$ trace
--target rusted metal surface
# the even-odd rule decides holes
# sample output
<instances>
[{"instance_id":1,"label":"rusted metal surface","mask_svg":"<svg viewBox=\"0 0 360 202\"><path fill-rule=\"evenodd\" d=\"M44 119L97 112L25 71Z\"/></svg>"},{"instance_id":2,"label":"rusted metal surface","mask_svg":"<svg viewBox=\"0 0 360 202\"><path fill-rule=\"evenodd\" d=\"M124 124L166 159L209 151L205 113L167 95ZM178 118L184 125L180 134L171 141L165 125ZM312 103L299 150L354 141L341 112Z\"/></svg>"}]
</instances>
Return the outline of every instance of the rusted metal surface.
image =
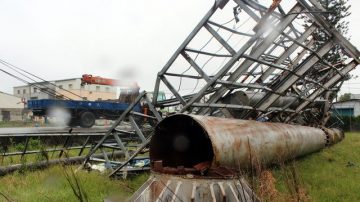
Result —
<instances>
[{"instance_id":1,"label":"rusted metal surface","mask_svg":"<svg viewBox=\"0 0 360 202\"><path fill-rule=\"evenodd\" d=\"M203 179L207 178L218 179L232 179L236 178L237 174L236 170L227 168L228 167L211 167L211 162L203 162L195 165L191 168L185 167L184 166L172 167L166 166L168 167L163 167L163 165L162 161L154 161L152 164L152 171L159 173L175 175L186 175L191 174L195 178Z\"/></svg>"},{"instance_id":2,"label":"rusted metal surface","mask_svg":"<svg viewBox=\"0 0 360 202\"><path fill-rule=\"evenodd\" d=\"M344 132L338 129L334 129L322 128L322 129L325 133L327 137L327 145L330 145L328 146L335 144L339 142L345 138Z\"/></svg>"},{"instance_id":3,"label":"rusted metal surface","mask_svg":"<svg viewBox=\"0 0 360 202\"><path fill-rule=\"evenodd\" d=\"M162 174L153 173L151 177L144 184L130 199L130 201L140 202L151 201L180 201L184 202L197 201L205 202L212 201L235 201L239 202L242 201L246 202L255 201L259 201L249 187L249 186L243 178L237 179L194 179L191 175L183 176L178 176Z\"/></svg>"},{"instance_id":4,"label":"rusted metal surface","mask_svg":"<svg viewBox=\"0 0 360 202\"><path fill-rule=\"evenodd\" d=\"M205 116L178 114L165 119L156 127L154 136L150 144L150 157L152 161L161 161L164 167L178 168L180 166L187 168L194 168L198 170L207 170L206 162L211 162L211 168L221 167L220 166L238 170L249 168L249 166L271 164L284 161L318 151L328 145L333 144L343 139L343 134L340 130L324 128L322 129L310 127L278 123L262 122L247 120L229 119Z\"/></svg>"}]
</instances>

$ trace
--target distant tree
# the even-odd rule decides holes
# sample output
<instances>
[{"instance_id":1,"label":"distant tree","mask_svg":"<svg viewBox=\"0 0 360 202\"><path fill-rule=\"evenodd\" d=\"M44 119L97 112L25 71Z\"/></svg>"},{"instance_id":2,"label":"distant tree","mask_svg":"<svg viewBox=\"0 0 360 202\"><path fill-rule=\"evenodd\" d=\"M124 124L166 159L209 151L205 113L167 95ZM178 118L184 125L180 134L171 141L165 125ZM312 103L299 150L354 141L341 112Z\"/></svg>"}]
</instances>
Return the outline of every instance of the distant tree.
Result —
<instances>
[{"instance_id":1,"label":"distant tree","mask_svg":"<svg viewBox=\"0 0 360 202\"><path fill-rule=\"evenodd\" d=\"M341 95L339 99L339 101L345 101L350 100L351 97L351 93L346 93L342 95Z\"/></svg>"},{"instance_id":2,"label":"distant tree","mask_svg":"<svg viewBox=\"0 0 360 202\"><path fill-rule=\"evenodd\" d=\"M344 19L349 16L351 14L348 9L352 6L348 5L348 0L319 0L320 4L330 13L324 13L325 18L329 21L331 25L343 35L344 35L345 37L348 32L348 26L349 22ZM342 61L341 52L342 50L340 46L335 46L330 50L328 54L324 57L326 61L332 64L334 64L338 63ZM328 36L321 30L317 30L314 34L314 36L317 41L316 40L315 46L321 46L324 42L328 40Z\"/></svg>"}]
</instances>

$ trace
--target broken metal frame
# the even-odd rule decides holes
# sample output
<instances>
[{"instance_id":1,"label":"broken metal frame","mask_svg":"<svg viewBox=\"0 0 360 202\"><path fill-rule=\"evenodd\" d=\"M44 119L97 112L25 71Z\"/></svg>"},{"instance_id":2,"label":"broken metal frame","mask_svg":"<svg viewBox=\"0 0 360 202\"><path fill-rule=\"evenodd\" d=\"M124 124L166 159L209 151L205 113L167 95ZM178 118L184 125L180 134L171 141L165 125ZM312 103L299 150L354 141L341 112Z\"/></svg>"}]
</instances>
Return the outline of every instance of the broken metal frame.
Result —
<instances>
[{"instance_id":1,"label":"broken metal frame","mask_svg":"<svg viewBox=\"0 0 360 202\"><path fill-rule=\"evenodd\" d=\"M311 109L317 108L314 103L319 100L325 103L332 103L333 96L325 96L329 92L338 90L339 86L349 72L359 64L360 53L354 46L329 24L322 15L325 11L317 1L298 0L287 13L279 3L276 10L271 10L251 0L233 0L245 14L255 22L252 33L247 33L241 30L236 30L217 22L212 18L214 14L220 14L229 1L225 0L218 0L207 13L176 51L158 74L155 85L154 96L155 98L163 85L175 97L171 99L173 104L178 104L182 106L180 113L190 113L204 115L215 115L213 108L220 109L224 117L233 117L225 111L241 109L247 112L242 115L242 119L257 118L270 115L271 121L278 121L295 122ZM220 100L238 90L267 93L266 95L255 104L251 106L237 103L224 103ZM199 34L205 30L210 34L211 40L215 40L228 53L222 53L189 47L196 42ZM350 62L336 67L322 59L335 44L342 47ZM205 81L199 90L193 90L192 95L181 93L175 89L179 79L183 82L192 80ZM227 63L214 67L217 71L213 73L207 70L207 66L196 60L198 55L209 58L228 58ZM174 73L172 68L177 60L184 58L194 73ZM329 39L322 47L314 46L313 33L319 29L324 30ZM248 41L238 50L234 49L235 45L226 39L224 32L243 37ZM273 107L273 102L285 96L297 97L293 102L281 107ZM301 124L308 125L323 125L327 122L321 117L316 120L302 120ZM299 16L306 17L309 22L302 21L306 27L302 30L296 27L296 21L300 21ZM316 73L316 66L322 65L329 70ZM158 107L165 106L166 101L160 102L153 100L153 104ZM316 110L324 117L326 112L325 108ZM300 103L296 108L289 107L295 101ZM280 118L285 112L286 120ZM271 28L265 25L271 23ZM253 78L249 82L249 77Z\"/></svg>"},{"instance_id":2,"label":"broken metal frame","mask_svg":"<svg viewBox=\"0 0 360 202\"><path fill-rule=\"evenodd\" d=\"M115 176L119 172L135 171L148 170L150 167L134 168L124 168L128 163L136 157L144 148L148 146L149 141L152 135L151 130L146 136L143 132L141 126L145 125L140 123L146 121L151 125L153 121L157 122L162 120L162 116L160 114L153 105L149 98L144 90L135 100L121 115L108 130L105 134L90 150L86 156L84 161L82 167L86 166L87 163L92 162L105 162L106 167L112 170L110 177ZM129 144L127 146L119 135L119 131L115 129L128 119L131 125L134 130L134 135L136 136L140 143L135 145L136 149L132 154L128 149ZM111 161L106 154L105 156L105 148L110 148L117 151L122 151L126 157L121 162L115 159ZM135 112L134 107L139 104L146 105L152 113L151 115L143 113ZM92 156L96 154L100 150L104 154L102 158L93 158ZM139 119L134 116L141 117ZM145 156L144 158L149 158Z\"/></svg>"},{"instance_id":3,"label":"broken metal frame","mask_svg":"<svg viewBox=\"0 0 360 202\"><path fill-rule=\"evenodd\" d=\"M77 156L81 156L84 150L91 147L91 142L96 140L94 139L99 139L104 133L99 131L89 132L82 132L66 133L59 131L55 131L51 132L44 132L32 133L34 132L27 133L5 134L1 134L0 137L2 150L0 154L2 158L10 156L21 156L21 160L27 155L37 154L44 153L48 154L50 153L59 152L59 158L61 158L65 152L67 153L71 150L79 150ZM44 145L47 148L39 149L32 149L28 146L31 139L35 139L39 141L40 145ZM8 147L14 147L14 144L23 144L23 149L16 151L8 151ZM74 140L81 143L78 145L73 145ZM51 141L50 145L46 145L47 141ZM79 138L85 139L80 141ZM63 145L59 147L59 145Z\"/></svg>"}]
</instances>

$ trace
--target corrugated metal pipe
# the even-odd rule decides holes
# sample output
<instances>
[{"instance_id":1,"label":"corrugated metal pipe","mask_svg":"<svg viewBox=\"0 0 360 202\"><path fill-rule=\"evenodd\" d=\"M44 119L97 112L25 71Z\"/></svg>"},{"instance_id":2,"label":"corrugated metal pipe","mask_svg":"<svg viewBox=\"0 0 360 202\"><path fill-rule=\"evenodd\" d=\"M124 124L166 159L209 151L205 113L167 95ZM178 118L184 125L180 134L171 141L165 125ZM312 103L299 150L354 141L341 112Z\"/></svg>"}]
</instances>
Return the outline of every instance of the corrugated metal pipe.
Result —
<instances>
[{"instance_id":1,"label":"corrugated metal pipe","mask_svg":"<svg viewBox=\"0 0 360 202\"><path fill-rule=\"evenodd\" d=\"M150 156L153 171L157 171L172 174L201 173L202 175L213 168L220 167L233 170L246 169L250 166L254 166L254 163L263 165L274 164L318 151L329 145L335 144L344 138L343 132L337 129L319 128L268 122L260 122L248 120L231 119L203 116L179 114L166 118L158 124L155 130L155 134L152 138L150 145Z\"/></svg>"}]
</instances>

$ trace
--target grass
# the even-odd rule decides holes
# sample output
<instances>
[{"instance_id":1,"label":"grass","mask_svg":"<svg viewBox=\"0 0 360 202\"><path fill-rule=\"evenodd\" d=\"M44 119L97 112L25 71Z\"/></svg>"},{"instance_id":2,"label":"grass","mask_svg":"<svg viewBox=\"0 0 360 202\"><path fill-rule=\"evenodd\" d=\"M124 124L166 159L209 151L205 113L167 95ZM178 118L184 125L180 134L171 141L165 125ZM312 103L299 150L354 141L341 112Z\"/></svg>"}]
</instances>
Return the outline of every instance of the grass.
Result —
<instances>
[{"instance_id":1,"label":"grass","mask_svg":"<svg viewBox=\"0 0 360 202\"><path fill-rule=\"evenodd\" d=\"M70 166L65 169L61 166L55 166L47 169L32 172L20 173L16 173L0 178L0 201L8 201L1 195L5 195L10 201L26 201L33 202L42 201L46 202L47 201L51 202L56 201L78 201L74 194L70 185L66 178L66 172L71 172L70 168L75 170L77 166ZM101 201L105 198L112 196L124 201L147 180L149 174L142 174L126 180L110 180L107 175L103 175L95 171L89 172L82 170L75 174L77 179L82 187L82 189L86 194L89 201Z\"/></svg>"},{"instance_id":2,"label":"grass","mask_svg":"<svg viewBox=\"0 0 360 202\"><path fill-rule=\"evenodd\" d=\"M360 201L360 162L360 133L347 133L345 138L342 142L321 151L287 163L284 165L277 166L270 168L259 175L259 183L256 183L261 191L269 193L270 194L262 194L264 201ZM60 166L55 166L50 168L38 171L21 173L17 172L0 178L0 201L6 201L3 195L14 201L78 201L70 184L66 177L65 171L69 172L78 166L70 166L65 169ZM81 186L81 190L85 193L89 201L102 201L104 198L112 196L122 201L129 197L148 178L149 174L143 174L127 180L109 180L106 175L102 175L97 172L87 172L83 170L76 173L76 178Z\"/></svg>"},{"instance_id":3,"label":"grass","mask_svg":"<svg viewBox=\"0 0 360 202\"><path fill-rule=\"evenodd\" d=\"M287 201L294 190L293 184L289 186L289 181L297 181L301 194L306 195L306 199L300 201L308 200L313 201L360 201L360 196L359 192L360 188L360 133L347 133L345 139L341 142L335 145L325 149L317 153L290 162L283 166L279 166L271 169L272 174L276 180L275 186L279 193L278 201Z\"/></svg>"},{"instance_id":4,"label":"grass","mask_svg":"<svg viewBox=\"0 0 360 202\"><path fill-rule=\"evenodd\" d=\"M0 156L0 166L5 166L15 164L36 162L44 160L56 159L58 158L61 151L54 151L46 152L43 150L47 149L56 148L60 148L64 147L61 145L57 145L47 146L42 143L40 139L36 138L30 138L28 144L27 151L36 150L42 151L41 153L27 154L22 158L21 159L21 155L7 156ZM8 148L7 152L16 152L23 151L25 147L24 142L20 142L18 143L12 143L6 148ZM62 157L61 158L78 156L78 152L81 150L77 149L75 150L64 150ZM85 148L82 154L83 155L85 155L89 152L89 148ZM0 152L4 152L4 148L0 146ZM79 145L72 145L75 146L81 146Z\"/></svg>"},{"instance_id":5,"label":"grass","mask_svg":"<svg viewBox=\"0 0 360 202\"><path fill-rule=\"evenodd\" d=\"M42 124L31 121L0 121L0 128L18 127L35 127L36 123L38 125L40 125Z\"/></svg>"}]
</instances>

